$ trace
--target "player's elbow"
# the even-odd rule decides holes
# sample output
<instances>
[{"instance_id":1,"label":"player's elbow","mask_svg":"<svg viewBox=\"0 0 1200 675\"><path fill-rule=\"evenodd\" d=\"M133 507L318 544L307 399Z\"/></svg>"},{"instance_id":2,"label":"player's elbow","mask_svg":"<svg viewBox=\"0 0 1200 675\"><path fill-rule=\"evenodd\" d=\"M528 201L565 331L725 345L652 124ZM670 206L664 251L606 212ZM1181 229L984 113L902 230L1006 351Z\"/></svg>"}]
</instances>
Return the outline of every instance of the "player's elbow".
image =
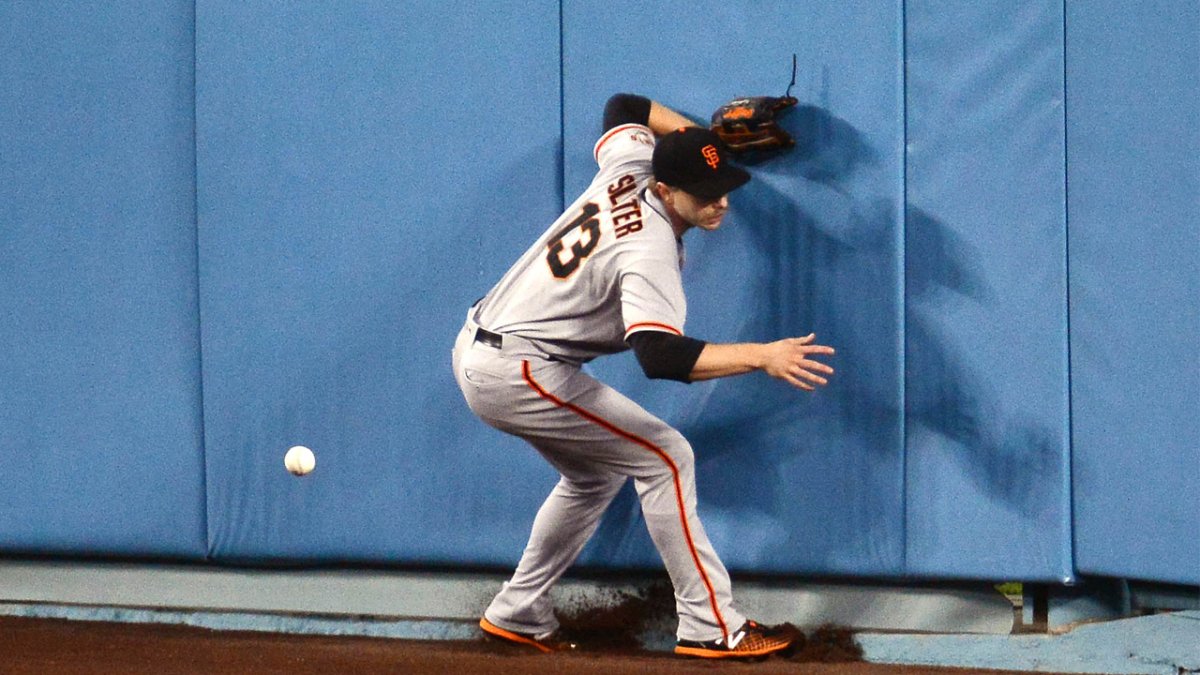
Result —
<instances>
[{"instance_id":1,"label":"player's elbow","mask_svg":"<svg viewBox=\"0 0 1200 675\"><path fill-rule=\"evenodd\" d=\"M631 335L628 340L643 371L649 379L665 379L687 383L691 382L691 372L705 343L688 337L655 331L643 331Z\"/></svg>"},{"instance_id":2,"label":"player's elbow","mask_svg":"<svg viewBox=\"0 0 1200 675\"><path fill-rule=\"evenodd\" d=\"M609 98L605 106L603 124L605 131L624 124L648 124L651 106L650 99L637 95L625 93L618 93Z\"/></svg>"}]
</instances>

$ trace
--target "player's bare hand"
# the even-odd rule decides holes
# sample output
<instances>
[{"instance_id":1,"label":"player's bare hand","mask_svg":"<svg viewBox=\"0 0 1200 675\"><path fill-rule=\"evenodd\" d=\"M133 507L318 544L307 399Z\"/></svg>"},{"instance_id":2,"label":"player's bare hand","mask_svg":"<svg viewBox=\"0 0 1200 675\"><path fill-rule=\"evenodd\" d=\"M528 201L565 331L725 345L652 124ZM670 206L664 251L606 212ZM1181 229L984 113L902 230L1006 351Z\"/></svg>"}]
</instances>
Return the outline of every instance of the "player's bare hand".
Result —
<instances>
[{"instance_id":1,"label":"player's bare hand","mask_svg":"<svg viewBox=\"0 0 1200 675\"><path fill-rule=\"evenodd\" d=\"M818 386L825 386L828 382L828 377L834 374L834 369L828 365L811 358L818 355L831 356L835 354L835 350L830 346L815 344L815 333L803 337L789 338L766 344L762 369L773 377L783 380L801 389L812 391Z\"/></svg>"}]
</instances>

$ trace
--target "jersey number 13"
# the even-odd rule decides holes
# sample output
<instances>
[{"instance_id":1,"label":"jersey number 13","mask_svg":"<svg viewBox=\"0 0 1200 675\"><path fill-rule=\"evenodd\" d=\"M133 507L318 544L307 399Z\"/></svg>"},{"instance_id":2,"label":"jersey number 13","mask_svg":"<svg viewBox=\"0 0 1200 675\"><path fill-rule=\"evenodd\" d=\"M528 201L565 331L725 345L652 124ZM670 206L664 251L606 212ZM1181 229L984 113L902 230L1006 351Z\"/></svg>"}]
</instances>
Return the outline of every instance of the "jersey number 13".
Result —
<instances>
[{"instance_id":1,"label":"jersey number 13","mask_svg":"<svg viewBox=\"0 0 1200 675\"><path fill-rule=\"evenodd\" d=\"M560 279L566 279L577 270L586 257L590 255L598 245L601 233L599 220L595 217L601 209L594 203L589 202L584 205L579 214L562 228L547 244L548 251L546 260L554 277ZM578 238L568 248L564 241L570 234L578 229Z\"/></svg>"}]
</instances>

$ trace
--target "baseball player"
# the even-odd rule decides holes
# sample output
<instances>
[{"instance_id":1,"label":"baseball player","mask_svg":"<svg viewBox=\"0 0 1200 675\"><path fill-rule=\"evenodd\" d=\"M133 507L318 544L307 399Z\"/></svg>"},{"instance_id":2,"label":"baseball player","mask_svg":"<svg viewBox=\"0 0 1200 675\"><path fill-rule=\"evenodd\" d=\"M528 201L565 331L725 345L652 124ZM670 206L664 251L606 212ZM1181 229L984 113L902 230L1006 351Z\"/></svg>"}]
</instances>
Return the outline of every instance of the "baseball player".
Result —
<instances>
[{"instance_id":1,"label":"baseball player","mask_svg":"<svg viewBox=\"0 0 1200 675\"><path fill-rule=\"evenodd\" d=\"M479 624L488 635L546 652L574 646L562 641L548 591L582 551L608 505L628 478L634 481L649 532L672 580L679 622L676 654L708 658L757 658L789 648L793 635L749 621L734 607L728 575L698 519L693 450L683 435L626 397L580 370L592 358L632 348L647 376L689 382L762 371L807 391L825 384L833 369L812 357L833 354L833 348L816 344L814 335L767 343L713 344L685 335L686 304L682 285L683 235L692 229L717 230L728 209L728 193L746 183L751 175L733 164L719 138L666 107L643 97L619 93L607 101L603 134L593 148L599 170L591 184L469 312L452 354L455 376L471 410L492 427L525 439L562 475L534 519L531 536L515 572L486 610Z\"/></svg>"}]
</instances>

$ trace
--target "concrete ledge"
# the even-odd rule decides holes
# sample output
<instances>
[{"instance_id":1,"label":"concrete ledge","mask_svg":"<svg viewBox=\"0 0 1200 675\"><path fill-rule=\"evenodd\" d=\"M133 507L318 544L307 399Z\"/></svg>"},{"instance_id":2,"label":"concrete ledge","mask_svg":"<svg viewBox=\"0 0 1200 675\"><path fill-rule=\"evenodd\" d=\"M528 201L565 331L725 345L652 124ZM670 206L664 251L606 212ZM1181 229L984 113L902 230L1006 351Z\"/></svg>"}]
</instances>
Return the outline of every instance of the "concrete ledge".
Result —
<instances>
[{"instance_id":1,"label":"concrete ledge","mask_svg":"<svg viewBox=\"0 0 1200 675\"><path fill-rule=\"evenodd\" d=\"M481 633L475 621L457 621L410 619L385 620L362 617L301 615L239 612L185 611L55 604L0 603L0 616L81 621L181 625L227 631L245 631L313 635L377 637L416 640L468 640L481 638Z\"/></svg>"},{"instance_id":2,"label":"concrete ledge","mask_svg":"<svg viewBox=\"0 0 1200 675\"><path fill-rule=\"evenodd\" d=\"M1200 612L1180 612L1081 625L1061 634L995 636L979 635L858 635L868 661L919 666L929 665L1045 672L1145 675L1177 675L1200 672Z\"/></svg>"},{"instance_id":3,"label":"concrete ledge","mask_svg":"<svg viewBox=\"0 0 1200 675\"><path fill-rule=\"evenodd\" d=\"M467 623L476 620L507 576L477 573L398 571L367 569L249 569L194 565L155 565L126 563L0 560L0 601L5 603L201 611L372 617L376 619L424 619ZM762 622L815 626L831 623L862 630L1007 634L1012 632L1014 615L1010 601L987 584L964 586L897 586L882 584L784 582L734 579L739 609ZM621 583L606 579L565 578L553 593L558 607L608 606L645 592L656 580L643 578Z\"/></svg>"},{"instance_id":4,"label":"concrete ledge","mask_svg":"<svg viewBox=\"0 0 1200 675\"><path fill-rule=\"evenodd\" d=\"M482 637L475 621L505 578L498 574L343 569L238 569L196 565L157 565L122 563L0 560L0 615L119 622L180 624L213 629L420 639L473 639ZM734 580L740 607L748 614L767 623L789 622L808 628L832 622L855 630L868 662L1030 670L1079 673L1136 673L1175 675L1180 672L1200 672L1200 614L1194 611L1076 625L1043 634L1012 634L1014 610L1006 598L986 584L953 586ZM555 591L555 604L564 610L607 607L644 594L662 578L637 578L629 581L577 578L564 580ZM673 645L673 620L647 625L639 638L647 649L667 650ZM1051 616L1056 601L1068 607L1088 599L1082 587L1058 597L1060 588L1048 593Z\"/></svg>"}]
</instances>

